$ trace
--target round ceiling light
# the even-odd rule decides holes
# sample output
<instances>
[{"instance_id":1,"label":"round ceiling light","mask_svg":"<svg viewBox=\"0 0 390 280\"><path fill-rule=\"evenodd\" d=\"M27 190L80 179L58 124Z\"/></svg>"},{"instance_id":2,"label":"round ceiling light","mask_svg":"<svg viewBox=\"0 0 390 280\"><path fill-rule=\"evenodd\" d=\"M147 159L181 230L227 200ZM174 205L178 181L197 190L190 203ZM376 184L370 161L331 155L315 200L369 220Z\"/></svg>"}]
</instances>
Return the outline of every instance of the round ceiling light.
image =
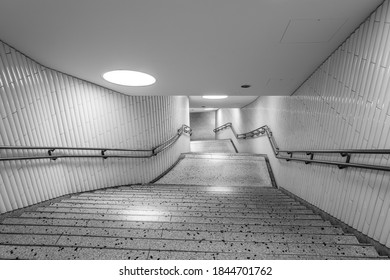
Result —
<instances>
[{"instance_id":1,"label":"round ceiling light","mask_svg":"<svg viewBox=\"0 0 390 280\"><path fill-rule=\"evenodd\" d=\"M103 78L107 81L116 84L126 86L135 86L133 87L142 86L146 86L154 84L157 80L152 76L148 74L142 72L126 70L113 70L115 71L110 71L103 74Z\"/></svg>"},{"instance_id":2,"label":"round ceiling light","mask_svg":"<svg viewBox=\"0 0 390 280\"><path fill-rule=\"evenodd\" d=\"M207 99L224 99L228 97L227 95L204 95L206 96L202 96L202 98Z\"/></svg>"}]
</instances>

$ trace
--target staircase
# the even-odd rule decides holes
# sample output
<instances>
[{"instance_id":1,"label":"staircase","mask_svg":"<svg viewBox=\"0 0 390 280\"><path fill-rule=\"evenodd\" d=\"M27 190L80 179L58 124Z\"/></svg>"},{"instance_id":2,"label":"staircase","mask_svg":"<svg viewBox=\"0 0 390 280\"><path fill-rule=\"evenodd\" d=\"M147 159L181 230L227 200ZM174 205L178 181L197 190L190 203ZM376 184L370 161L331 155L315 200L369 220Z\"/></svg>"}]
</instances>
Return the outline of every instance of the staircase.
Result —
<instances>
[{"instance_id":1,"label":"staircase","mask_svg":"<svg viewBox=\"0 0 390 280\"><path fill-rule=\"evenodd\" d=\"M355 236L345 233L273 186L264 157L255 155L226 153L227 154L185 154L177 165L166 175L154 184L142 185L124 186L66 196L2 216L0 227L0 258L5 259L220 259L370 259L381 258L372 246L359 243Z\"/></svg>"}]
</instances>

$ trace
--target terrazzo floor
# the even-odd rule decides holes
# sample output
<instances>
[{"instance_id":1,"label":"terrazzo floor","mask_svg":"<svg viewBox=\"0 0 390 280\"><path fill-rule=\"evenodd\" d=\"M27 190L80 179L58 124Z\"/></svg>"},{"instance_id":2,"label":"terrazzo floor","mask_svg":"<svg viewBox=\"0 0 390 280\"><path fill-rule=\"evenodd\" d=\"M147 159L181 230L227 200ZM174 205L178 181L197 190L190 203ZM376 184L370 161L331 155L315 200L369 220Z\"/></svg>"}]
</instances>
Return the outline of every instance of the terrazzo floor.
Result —
<instances>
[{"instance_id":1,"label":"terrazzo floor","mask_svg":"<svg viewBox=\"0 0 390 280\"><path fill-rule=\"evenodd\" d=\"M271 187L270 180L263 158L249 155L235 154L218 155L206 154L191 154L185 156L177 166L156 184L125 186L71 195L37 205L0 217L0 259L7 259L373 259L379 257L374 248L365 244L360 244L353 235L346 234L339 228L334 226L276 188ZM191 177L191 171L197 175Z\"/></svg>"},{"instance_id":2,"label":"terrazzo floor","mask_svg":"<svg viewBox=\"0 0 390 280\"><path fill-rule=\"evenodd\" d=\"M267 187L271 186L271 179L269 175L265 158L261 156L236 154L185 154L183 160L177 165L166 175L156 182L162 184L200 185L219 186L248 186Z\"/></svg>"},{"instance_id":3,"label":"terrazzo floor","mask_svg":"<svg viewBox=\"0 0 390 280\"><path fill-rule=\"evenodd\" d=\"M235 153L236 151L230 139L223 139L221 140L212 140L192 141L190 142L190 146L191 152L196 153L210 153L208 152L215 153Z\"/></svg>"}]
</instances>

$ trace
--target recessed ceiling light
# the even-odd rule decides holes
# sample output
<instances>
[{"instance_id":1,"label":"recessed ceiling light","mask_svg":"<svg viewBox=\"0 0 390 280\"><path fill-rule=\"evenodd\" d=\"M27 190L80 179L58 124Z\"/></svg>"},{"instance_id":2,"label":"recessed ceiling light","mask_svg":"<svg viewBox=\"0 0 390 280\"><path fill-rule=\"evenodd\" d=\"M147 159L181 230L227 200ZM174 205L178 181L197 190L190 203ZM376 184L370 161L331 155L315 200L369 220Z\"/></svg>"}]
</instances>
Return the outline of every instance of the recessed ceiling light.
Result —
<instances>
[{"instance_id":1,"label":"recessed ceiling light","mask_svg":"<svg viewBox=\"0 0 390 280\"><path fill-rule=\"evenodd\" d=\"M126 86L146 86L154 84L157 80L152 76L148 74L141 72L126 70L113 70L115 71L110 71L103 74L103 78L107 81L116 84Z\"/></svg>"},{"instance_id":2,"label":"recessed ceiling light","mask_svg":"<svg viewBox=\"0 0 390 280\"><path fill-rule=\"evenodd\" d=\"M202 98L207 99L224 99L228 97L227 95L204 95L206 96L202 96Z\"/></svg>"}]
</instances>

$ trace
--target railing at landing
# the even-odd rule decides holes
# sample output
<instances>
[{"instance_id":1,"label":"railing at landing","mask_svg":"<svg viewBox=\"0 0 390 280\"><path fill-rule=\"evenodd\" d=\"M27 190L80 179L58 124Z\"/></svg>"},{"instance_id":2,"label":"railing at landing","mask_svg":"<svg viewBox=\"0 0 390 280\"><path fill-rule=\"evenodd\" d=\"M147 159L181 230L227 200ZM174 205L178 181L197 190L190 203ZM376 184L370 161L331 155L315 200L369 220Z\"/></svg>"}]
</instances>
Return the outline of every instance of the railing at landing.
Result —
<instances>
[{"instance_id":1,"label":"railing at landing","mask_svg":"<svg viewBox=\"0 0 390 280\"><path fill-rule=\"evenodd\" d=\"M56 160L60 158L100 158L104 159L111 158L150 158L162 152L175 144L178 139L184 134L192 135L192 128L184 124L177 130L177 133L170 138L159 145L150 149L123 149L115 148L75 147L44 146L0 146L0 151L11 151L15 152L24 151L28 152L35 151L46 151L47 155L8 156L4 157L0 157L0 161L32 160L45 159ZM95 151L99 154L85 154L81 155L73 154L53 154L57 151ZM119 154L106 154L110 152L115 153L121 153Z\"/></svg>"},{"instance_id":2,"label":"railing at landing","mask_svg":"<svg viewBox=\"0 0 390 280\"><path fill-rule=\"evenodd\" d=\"M230 128L237 139L240 140L255 138L261 136L266 135L269 140L271 147L276 158L288 161L297 161L304 162L307 164L315 163L333 165L338 166L338 168L343 169L349 167L361 168L366 169L386 171L390 171L390 167L382 165L375 165L363 163L355 163L351 162L353 156L361 154L368 155L366 154L377 155L390 155L390 149L337 149L303 150L288 150L280 149L276 141L270 128L266 125L257 128L249 132L238 134L230 121L218 127L213 130L216 133L225 129ZM345 162L320 159L314 158L319 155L338 155L345 159Z\"/></svg>"}]
</instances>

